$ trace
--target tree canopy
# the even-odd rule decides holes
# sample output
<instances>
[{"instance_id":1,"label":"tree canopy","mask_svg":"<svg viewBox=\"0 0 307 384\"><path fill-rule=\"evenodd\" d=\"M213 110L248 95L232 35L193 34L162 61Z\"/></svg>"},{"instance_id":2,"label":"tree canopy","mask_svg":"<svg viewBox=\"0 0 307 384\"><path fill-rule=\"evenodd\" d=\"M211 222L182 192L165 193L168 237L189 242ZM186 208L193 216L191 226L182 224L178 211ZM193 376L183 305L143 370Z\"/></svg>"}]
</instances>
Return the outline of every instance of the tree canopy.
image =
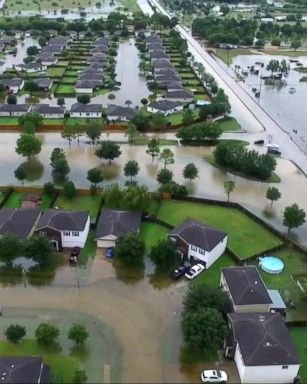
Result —
<instances>
[{"instance_id":1,"label":"tree canopy","mask_svg":"<svg viewBox=\"0 0 307 384\"><path fill-rule=\"evenodd\" d=\"M296 228L297 228L305 223L306 219L306 214L304 210L300 208L299 207L296 203L295 203L290 206L286 207L283 214L283 225L287 227L289 233L291 229Z\"/></svg>"},{"instance_id":2,"label":"tree canopy","mask_svg":"<svg viewBox=\"0 0 307 384\"><path fill-rule=\"evenodd\" d=\"M122 152L121 153L120 147L119 145L113 142L109 141L102 141L99 147L97 148L95 152L96 156L102 159L108 160L111 165L111 161L120 156Z\"/></svg>"},{"instance_id":3,"label":"tree canopy","mask_svg":"<svg viewBox=\"0 0 307 384\"><path fill-rule=\"evenodd\" d=\"M26 133L22 133L18 139L17 140L16 147L15 149L16 153L22 156L27 157L29 161L30 160L32 156L39 154L41 150L42 146L42 144L40 140L33 135L31 134Z\"/></svg>"}]
</instances>

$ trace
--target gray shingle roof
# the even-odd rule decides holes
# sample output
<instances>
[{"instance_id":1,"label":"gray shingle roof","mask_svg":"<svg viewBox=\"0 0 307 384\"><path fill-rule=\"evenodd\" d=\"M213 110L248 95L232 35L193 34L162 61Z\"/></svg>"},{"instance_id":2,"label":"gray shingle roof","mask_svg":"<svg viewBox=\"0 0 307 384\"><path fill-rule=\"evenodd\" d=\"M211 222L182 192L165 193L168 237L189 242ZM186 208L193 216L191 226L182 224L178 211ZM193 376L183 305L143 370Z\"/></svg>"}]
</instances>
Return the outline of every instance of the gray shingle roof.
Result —
<instances>
[{"instance_id":1,"label":"gray shingle roof","mask_svg":"<svg viewBox=\"0 0 307 384\"><path fill-rule=\"evenodd\" d=\"M126 107L114 105L112 104L108 106L107 112L107 116L113 116L124 117L128 119L132 118L135 114L136 112L134 109Z\"/></svg>"},{"instance_id":2,"label":"gray shingle roof","mask_svg":"<svg viewBox=\"0 0 307 384\"><path fill-rule=\"evenodd\" d=\"M102 104L88 104L76 103L71 106L71 112L101 112L102 110Z\"/></svg>"},{"instance_id":3,"label":"gray shingle roof","mask_svg":"<svg viewBox=\"0 0 307 384\"><path fill-rule=\"evenodd\" d=\"M180 102L175 102L167 100L162 100L160 101L153 102L147 106L149 106L149 107L160 110L166 112L182 105Z\"/></svg>"},{"instance_id":4,"label":"gray shingle roof","mask_svg":"<svg viewBox=\"0 0 307 384\"><path fill-rule=\"evenodd\" d=\"M0 209L0 235L9 234L14 235L22 239L26 239L30 233L34 225L40 214L40 210L36 209L23 209L5 208Z\"/></svg>"},{"instance_id":5,"label":"gray shingle roof","mask_svg":"<svg viewBox=\"0 0 307 384\"><path fill-rule=\"evenodd\" d=\"M252 266L246 266L244 267L236 267L222 268L221 271L224 277L229 289L231 295L233 300L236 305L244 305L271 304L272 302L267 290L256 267Z\"/></svg>"},{"instance_id":6,"label":"gray shingle roof","mask_svg":"<svg viewBox=\"0 0 307 384\"><path fill-rule=\"evenodd\" d=\"M0 112L25 112L25 113L29 110L29 106L26 104L15 104L17 105L11 104L0 104Z\"/></svg>"},{"instance_id":7,"label":"gray shingle roof","mask_svg":"<svg viewBox=\"0 0 307 384\"><path fill-rule=\"evenodd\" d=\"M77 81L75 85L75 88L93 88L98 87L103 85L103 80L89 80L81 79Z\"/></svg>"},{"instance_id":8,"label":"gray shingle roof","mask_svg":"<svg viewBox=\"0 0 307 384\"><path fill-rule=\"evenodd\" d=\"M270 313L232 313L228 315L231 322L234 336L239 345L245 365L250 366L295 365L300 363L288 332L284 321L279 313L272 314Z\"/></svg>"},{"instance_id":9,"label":"gray shingle roof","mask_svg":"<svg viewBox=\"0 0 307 384\"><path fill-rule=\"evenodd\" d=\"M175 98L188 99L193 99L194 97L193 93L190 92L185 90L177 90L179 91L174 91L166 92L166 98L169 99Z\"/></svg>"},{"instance_id":10,"label":"gray shingle roof","mask_svg":"<svg viewBox=\"0 0 307 384\"><path fill-rule=\"evenodd\" d=\"M169 58L169 57L165 51L161 50L156 50L154 51L150 51L150 55L151 59L156 59Z\"/></svg>"},{"instance_id":11,"label":"gray shingle roof","mask_svg":"<svg viewBox=\"0 0 307 384\"><path fill-rule=\"evenodd\" d=\"M213 249L228 235L216 229L207 226L192 219L188 218L182 223L173 229L169 234L169 236L176 235L183 239L187 243L193 245L210 252Z\"/></svg>"},{"instance_id":12,"label":"gray shingle roof","mask_svg":"<svg viewBox=\"0 0 307 384\"><path fill-rule=\"evenodd\" d=\"M2 84L6 87L12 87L17 86L17 87L21 86L21 85L23 81L22 79L18 78L14 78L10 79L4 79L0 80L0 84Z\"/></svg>"},{"instance_id":13,"label":"gray shingle roof","mask_svg":"<svg viewBox=\"0 0 307 384\"><path fill-rule=\"evenodd\" d=\"M175 82L168 82L166 86L168 91L178 90L182 90L184 89L182 83L177 81L173 81Z\"/></svg>"},{"instance_id":14,"label":"gray shingle roof","mask_svg":"<svg viewBox=\"0 0 307 384\"><path fill-rule=\"evenodd\" d=\"M65 211L54 209L49 209L44 212L39 221L37 228L37 230L47 227L53 228L60 231L66 230L75 231L83 231L87 222L89 215L89 211Z\"/></svg>"},{"instance_id":15,"label":"gray shingle roof","mask_svg":"<svg viewBox=\"0 0 307 384\"><path fill-rule=\"evenodd\" d=\"M0 356L0 374L6 373L3 383L14 384L30 384L28 383L37 384L49 384L51 380L50 375L50 370L49 366L44 365L41 357L30 356L20 357L14 357Z\"/></svg>"},{"instance_id":16,"label":"gray shingle roof","mask_svg":"<svg viewBox=\"0 0 307 384\"><path fill-rule=\"evenodd\" d=\"M38 78L33 80L33 82L37 84L40 88L49 88L53 81L49 78L45 77L46 78Z\"/></svg>"},{"instance_id":17,"label":"gray shingle roof","mask_svg":"<svg viewBox=\"0 0 307 384\"><path fill-rule=\"evenodd\" d=\"M173 68L173 66L169 60L165 58L161 59L158 59L153 62L153 65L155 69L162 68Z\"/></svg>"},{"instance_id":18,"label":"gray shingle roof","mask_svg":"<svg viewBox=\"0 0 307 384\"><path fill-rule=\"evenodd\" d=\"M97 225L95 238L98 239L111 234L119 237L126 234L130 232L135 232L139 230L141 222L141 213L134 211L120 211L109 209L103 209L100 215L99 220Z\"/></svg>"},{"instance_id":19,"label":"gray shingle roof","mask_svg":"<svg viewBox=\"0 0 307 384\"><path fill-rule=\"evenodd\" d=\"M60 114L64 113L64 108L59 106L51 106L47 104L38 104L33 107L33 112L44 114Z\"/></svg>"}]
</instances>

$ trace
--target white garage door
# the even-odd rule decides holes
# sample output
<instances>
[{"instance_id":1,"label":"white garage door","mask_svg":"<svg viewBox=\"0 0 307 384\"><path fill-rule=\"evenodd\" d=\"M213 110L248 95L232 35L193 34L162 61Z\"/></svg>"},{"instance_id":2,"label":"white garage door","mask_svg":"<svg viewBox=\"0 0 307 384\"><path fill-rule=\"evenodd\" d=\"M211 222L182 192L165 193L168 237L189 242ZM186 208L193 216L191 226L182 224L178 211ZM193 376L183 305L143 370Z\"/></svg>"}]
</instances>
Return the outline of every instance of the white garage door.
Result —
<instances>
[{"instance_id":1,"label":"white garage door","mask_svg":"<svg viewBox=\"0 0 307 384\"><path fill-rule=\"evenodd\" d=\"M97 247L100 248L104 248L115 247L115 241L113 240L97 240Z\"/></svg>"}]
</instances>

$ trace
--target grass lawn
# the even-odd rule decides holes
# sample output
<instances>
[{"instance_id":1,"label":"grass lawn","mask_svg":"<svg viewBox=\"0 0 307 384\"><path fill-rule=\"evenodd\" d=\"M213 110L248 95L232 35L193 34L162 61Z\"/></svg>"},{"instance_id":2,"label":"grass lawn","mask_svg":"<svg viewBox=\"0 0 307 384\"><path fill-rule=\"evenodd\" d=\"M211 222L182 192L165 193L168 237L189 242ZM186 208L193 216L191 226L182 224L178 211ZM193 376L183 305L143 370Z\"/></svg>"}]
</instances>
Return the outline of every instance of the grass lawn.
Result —
<instances>
[{"instance_id":1,"label":"grass lawn","mask_svg":"<svg viewBox=\"0 0 307 384\"><path fill-rule=\"evenodd\" d=\"M92 230L90 230L85 244L84 248L81 250L80 255L78 262L79 265L85 265L89 258L90 258L94 259L96 252L96 247L97 249L96 243L94 240L95 236L95 232Z\"/></svg>"},{"instance_id":2,"label":"grass lawn","mask_svg":"<svg viewBox=\"0 0 307 384\"><path fill-rule=\"evenodd\" d=\"M241 130L241 126L235 118L231 117L225 117L223 118L216 121L216 122L224 132L231 131L239 131Z\"/></svg>"},{"instance_id":3,"label":"grass lawn","mask_svg":"<svg viewBox=\"0 0 307 384\"><path fill-rule=\"evenodd\" d=\"M92 196L77 196L74 198L70 200L66 199L63 195L59 195L55 203L55 206L59 207L60 209L69 210L80 210L78 211L86 210L90 211L91 219L93 223L96 219L99 212L100 204L101 200L98 194L94 199Z\"/></svg>"},{"instance_id":4,"label":"grass lawn","mask_svg":"<svg viewBox=\"0 0 307 384\"><path fill-rule=\"evenodd\" d=\"M147 254L152 246L156 244L160 240L166 237L166 235L169 231L164 227L154 223L144 222L141 224L141 228L140 231L141 237L145 244L145 253Z\"/></svg>"},{"instance_id":5,"label":"grass lawn","mask_svg":"<svg viewBox=\"0 0 307 384\"><path fill-rule=\"evenodd\" d=\"M248 55L255 54L257 53L253 52L249 49L243 49L241 48L228 50L219 48L215 50L215 55L227 64L228 62L228 51L229 53L229 64L232 64L233 59L237 56L242 55Z\"/></svg>"},{"instance_id":6,"label":"grass lawn","mask_svg":"<svg viewBox=\"0 0 307 384\"><path fill-rule=\"evenodd\" d=\"M234 252L243 260L252 256L257 253L261 252L280 244L280 240L259 225L251 219L238 210L219 206L185 202L163 201L158 211L157 216L164 221L175 226L179 224L188 217L192 218L226 232L229 236L228 241L228 246L230 250Z\"/></svg>"},{"instance_id":7,"label":"grass lawn","mask_svg":"<svg viewBox=\"0 0 307 384\"><path fill-rule=\"evenodd\" d=\"M75 90L73 85L68 85L60 84L57 88L55 92L57 94L73 94L73 95L75 94Z\"/></svg>"},{"instance_id":8,"label":"grass lawn","mask_svg":"<svg viewBox=\"0 0 307 384\"><path fill-rule=\"evenodd\" d=\"M49 67L47 70L47 75L51 77L62 77L66 69L65 67Z\"/></svg>"},{"instance_id":9,"label":"grass lawn","mask_svg":"<svg viewBox=\"0 0 307 384\"><path fill-rule=\"evenodd\" d=\"M72 382L73 377L76 370L79 366L79 363L77 359L73 357L65 355L61 355L57 349L53 347L48 348L39 346L34 339L24 339L21 343L17 344L13 344L6 341L0 341L0 355L11 356L39 356L43 357L44 363L51 366L52 376L55 377L61 377L61 382L66 383Z\"/></svg>"},{"instance_id":10,"label":"grass lawn","mask_svg":"<svg viewBox=\"0 0 307 384\"><path fill-rule=\"evenodd\" d=\"M61 83L64 84L75 84L77 80L77 78L75 77L64 77L61 79Z\"/></svg>"},{"instance_id":11,"label":"grass lawn","mask_svg":"<svg viewBox=\"0 0 307 384\"><path fill-rule=\"evenodd\" d=\"M88 6L88 0L79 0L76 2L73 0L58 0L55 2L51 2L48 0L42 0L38 1L30 0L24 1L7 0L5 4L7 10L21 11L34 10L56 10L60 11L61 8L70 9L78 9L79 6L84 7ZM58 12L59 17L62 16Z\"/></svg>"},{"instance_id":12,"label":"grass lawn","mask_svg":"<svg viewBox=\"0 0 307 384\"><path fill-rule=\"evenodd\" d=\"M0 126L3 125L18 125L18 118L12 117L1 117L0 120Z\"/></svg>"},{"instance_id":13,"label":"grass lawn","mask_svg":"<svg viewBox=\"0 0 307 384\"><path fill-rule=\"evenodd\" d=\"M182 123L183 113L185 111L180 111L182 112L179 112L172 114L168 116L166 116L167 120L172 124L170 125L178 125ZM193 112L194 119L197 119L199 116L199 109L194 109Z\"/></svg>"},{"instance_id":14,"label":"grass lawn","mask_svg":"<svg viewBox=\"0 0 307 384\"><path fill-rule=\"evenodd\" d=\"M6 202L5 201L4 207L11 208L20 208L20 201L22 194L18 192L12 192L10 196Z\"/></svg>"},{"instance_id":15,"label":"grass lawn","mask_svg":"<svg viewBox=\"0 0 307 384\"><path fill-rule=\"evenodd\" d=\"M135 13L136 12L140 12L140 9L136 0L121 0L121 5L129 10L129 12Z\"/></svg>"},{"instance_id":16,"label":"grass lawn","mask_svg":"<svg viewBox=\"0 0 307 384\"><path fill-rule=\"evenodd\" d=\"M306 353L307 347L307 328L305 327L301 327L299 328L289 328L290 335L294 344L300 360L302 364L300 369L299 374L301 377L301 382L306 383L307 381L307 351Z\"/></svg>"},{"instance_id":17,"label":"grass lawn","mask_svg":"<svg viewBox=\"0 0 307 384\"><path fill-rule=\"evenodd\" d=\"M50 207L51 209L51 204L53 199L54 198L45 194L42 194L42 199L40 207L40 209L45 210L49 209Z\"/></svg>"},{"instance_id":18,"label":"grass lawn","mask_svg":"<svg viewBox=\"0 0 307 384\"><path fill-rule=\"evenodd\" d=\"M65 123L65 119L58 119L48 118L44 118L43 123L43 125L63 125Z\"/></svg>"},{"instance_id":19,"label":"grass lawn","mask_svg":"<svg viewBox=\"0 0 307 384\"><path fill-rule=\"evenodd\" d=\"M64 76L71 77L77 77L78 75L78 70L66 70Z\"/></svg>"}]
</instances>

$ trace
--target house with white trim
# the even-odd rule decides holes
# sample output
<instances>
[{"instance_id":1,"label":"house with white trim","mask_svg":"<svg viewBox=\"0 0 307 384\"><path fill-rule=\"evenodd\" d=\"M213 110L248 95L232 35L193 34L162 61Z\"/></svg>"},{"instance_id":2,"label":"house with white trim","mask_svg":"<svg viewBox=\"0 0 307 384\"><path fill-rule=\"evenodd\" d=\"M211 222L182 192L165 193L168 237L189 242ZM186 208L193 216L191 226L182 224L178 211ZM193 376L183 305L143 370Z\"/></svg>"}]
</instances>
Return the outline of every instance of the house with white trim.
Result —
<instances>
[{"instance_id":1,"label":"house with white trim","mask_svg":"<svg viewBox=\"0 0 307 384\"><path fill-rule=\"evenodd\" d=\"M65 111L63 107L57 106L51 106L47 104L37 104L32 108L32 112L33 112L37 113L41 115L45 118L54 119L60 119L64 118L64 115Z\"/></svg>"},{"instance_id":2,"label":"house with white trim","mask_svg":"<svg viewBox=\"0 0 307 384\"><path fill-rule=\"evenodd\" d=\"M70 113L70 117L81 118L100 118L102 114L102 104L85 104L79 103L77 102L71 106Z\"/></svg>"},{"instance_id":3,"label":"house with white trim","mask_svg":"<svg viewBox=\"0 0 307 384\"><path fill-rule=\"evenodd\" d=\"M147 107L147 111L151 113L161 113L166 116L183 110L183 104L179 102L175 102L167 100L159 100L161 101L157 101L150 103Z\"/></svg>"}]
</instances>

